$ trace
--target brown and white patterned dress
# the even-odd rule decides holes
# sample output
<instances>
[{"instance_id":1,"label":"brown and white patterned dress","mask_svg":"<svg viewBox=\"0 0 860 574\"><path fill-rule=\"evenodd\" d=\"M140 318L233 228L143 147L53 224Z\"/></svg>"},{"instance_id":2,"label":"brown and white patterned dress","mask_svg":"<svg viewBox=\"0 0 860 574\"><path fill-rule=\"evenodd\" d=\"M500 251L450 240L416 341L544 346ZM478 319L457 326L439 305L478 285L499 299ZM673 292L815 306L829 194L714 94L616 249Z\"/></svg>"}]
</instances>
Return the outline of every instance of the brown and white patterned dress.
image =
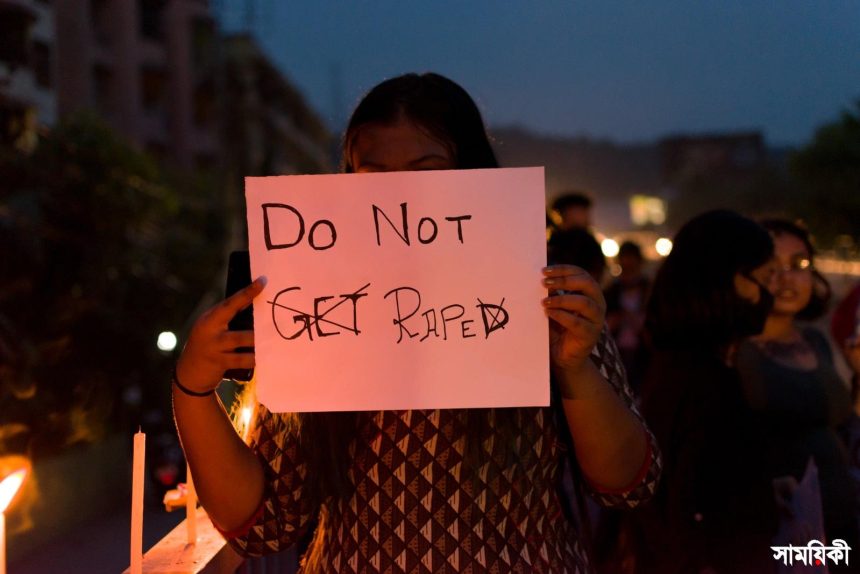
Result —
<instances>
[{"instance_id":1,"label":"brown and white patterned dress","mask_svg":"<svg viewBox=\"0 0 860 574\"><path fill-rule=\"evenodd\" d=\"M234 548L245 555L260 555L285 550L297 541L315 517L319 523L302 572L351 573L377 572L384 573L488 572L587 573L588 561L576 530L564 511L560 491L564 457L570 454L561 439L558 416L551 407L517 409L518 432L514 447L515 465L506 464L505 451L490 432L483 444L484 459L476 472L466 473L463 466L466 431L463 410L387 411L359 414L355 440L350 443L351 461L348 476L351 492L346 498L331 497L315 508L303 494L303 484L311 480L295 434L289 431L285 418L260 406L251 445L263 463L267 486L261 506L247 526L225 535ZM654 494L660 472L660 459L655 440L642 422L649 441L649 455L636 480L627 489L609 492L590 485L586 488L603 506L634 507ZM638 417L613 341L605 335L591 355L603 375Z\"/></svg>"}]
</instances>

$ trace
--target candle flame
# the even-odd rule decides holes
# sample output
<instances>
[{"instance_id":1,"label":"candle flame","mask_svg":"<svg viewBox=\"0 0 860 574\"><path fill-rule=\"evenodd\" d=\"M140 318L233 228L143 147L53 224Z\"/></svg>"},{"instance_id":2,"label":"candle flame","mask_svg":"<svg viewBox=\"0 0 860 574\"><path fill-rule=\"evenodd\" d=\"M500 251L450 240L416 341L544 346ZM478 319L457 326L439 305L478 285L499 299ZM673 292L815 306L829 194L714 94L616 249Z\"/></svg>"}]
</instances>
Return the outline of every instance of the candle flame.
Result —
<instances>
[{"instance_id":1,"label":"candle flame","mask_svg":"<svg viewBox=\"0 0 860 574\"><path fill-rule=\"evenodd\" d=\"M247 443L254 423L254 415L257 404L256 395L256 385L255 376L252 379L243 385L236 396L230 410L230 415L234 426L237 432L243 441Z\"/></svg>"},{"instance_id":2,"label":"candle flame","mask_svg":"<svg viewBox=\"0 0 860 574\"><path fill-rule=\"evenodd\" d=\"M27 469L19 469L9 475L0 482L0 513L4 512L18 491L24 480L27 474Z\"/></svg>"}]
</instances>

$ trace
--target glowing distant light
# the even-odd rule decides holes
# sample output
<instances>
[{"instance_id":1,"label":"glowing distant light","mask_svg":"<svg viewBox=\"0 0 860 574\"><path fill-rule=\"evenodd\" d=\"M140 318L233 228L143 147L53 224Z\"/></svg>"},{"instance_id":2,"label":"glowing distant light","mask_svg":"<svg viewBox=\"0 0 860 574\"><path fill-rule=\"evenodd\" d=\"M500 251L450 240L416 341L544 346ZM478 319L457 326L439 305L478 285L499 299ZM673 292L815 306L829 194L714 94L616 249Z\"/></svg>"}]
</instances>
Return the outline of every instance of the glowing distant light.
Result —
<instances>
[{"instance_id":1,"label":"glowing distant light","mask_svg":"<svg viewBox=\"0 0 860 574\"><path fill-rule=\"evenodd\" d=\"M655 244L655 248L657 252L660 256L665 257L669 255L673 248L673 244L671 240L667 238L659 238Z\"/></svg>"},{"instance_id":2,"label":"glowing distant light","mask_svg":"<svg viewBox=\"0 0 860 574\"><path fill-rule=\"evenodd\" d=\"M4 512L18 491L25 478L27 473L27 469L20 469L7 476L0 484L0 513Z\"/></svg>"},{"instance_id":3,"label":"glowing distant light","mask_svg":"<svg viewBox=\"0 0 860 574\"><path fill-rule=\"evenodd\" d=\"M247 429L250 424L251 420L252 412L252 407L243 407L241 416L243 427Z\"/></svg>"},{"instance_id":4,"label":"glowing distant light","mask_svg":"<svg viewBox=\"0 0 860 574\"><path fill-rule=\"evenodd\" d=\"M616 240L609 238L605 238L601 243L601 249L604 256L609 257L613 257L617 256L620 250L619 245Z\"/></svg>"},{"instance_id":5,"label":"glowing distant light","mask_svg":"<svg viewBox=\"0 0 860 574\"><path fill-rule=\"evenodd\" d=\"M636 194L631 197L629 203L630 218L633 223L638 226L644 226L649 224L658 225L662 225L666 219L666 202L659 197Z\"/></svg>"},{"instance_id":6,"label":"glowing distant light","mask_svg":"<svg viewBox=\"0 0 860 574\"><path fill-rule=\"evenodd\" d=\"M159 334L157 342L157 346L159 350L167 352L173 351L176 347L177 343L177 338L174 332L166 331Z\"/></svg>"}]
</instances>

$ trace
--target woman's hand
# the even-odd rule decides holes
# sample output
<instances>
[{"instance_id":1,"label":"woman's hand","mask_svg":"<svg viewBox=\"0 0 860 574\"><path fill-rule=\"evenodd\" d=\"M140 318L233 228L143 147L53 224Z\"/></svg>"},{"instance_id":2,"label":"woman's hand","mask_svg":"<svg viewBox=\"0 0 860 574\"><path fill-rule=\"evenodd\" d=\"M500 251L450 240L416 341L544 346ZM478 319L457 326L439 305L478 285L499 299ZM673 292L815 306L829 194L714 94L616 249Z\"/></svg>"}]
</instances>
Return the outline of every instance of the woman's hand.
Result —
<instances>
[{"instance_id":1,"label":"woman's hand","mask_svg":"<svg viewBox=\"0 0 860 574\"><path fill-rule=\"evenodd\" d=\"M552 320L550 324L550 349L553 366L569 372L579 371L587 365L590 353L598 341L605 321L606 303L599 285L584 269L570 265L553 265L543 269L544 276L543 284L549 291L549 296L543 300L546 315Z\"/></svg>"},{"instance_id":2,"label":"woman's hand","mask_svg":"<svg viewBox=\"0 0 860 574\"><path fill-rule=\"evenodd\" d=\"M860 335L846 340L843 348L844 354L850 366L856 374L860 375Z\"/></svg>"},{"instance_id":3,"label":"woman's hand","mask_svg":"<svg viewBox=\"0 0 860 574\"><path fill-rule=\"evenodd\" d=\"M798 487L798 482L792 475L786 475L772 479L772 483L775 501L778 512L783 516L790 518L794 518L794 512L792 506L792 499Z\"/></svg>"},{"instance_id":4,"label":"woman's hand","mask_svg":"<svg viewBox=\"0 0 860 574\"><path fill-rule=\"evenodd\" d=\"M238 347L254 347L254 331L228 331L228 323L237 313L252 303L254 298L261 293L266 283L265 277L260 277L249 286L239 291L204 313L194 324L187 342L177 363L177 376L182 385L195 392L206 392L217 387L223 377L224 371L231 369L250 369L255 366L254 353L236 353Z\"/></svg>"}]
</instances>

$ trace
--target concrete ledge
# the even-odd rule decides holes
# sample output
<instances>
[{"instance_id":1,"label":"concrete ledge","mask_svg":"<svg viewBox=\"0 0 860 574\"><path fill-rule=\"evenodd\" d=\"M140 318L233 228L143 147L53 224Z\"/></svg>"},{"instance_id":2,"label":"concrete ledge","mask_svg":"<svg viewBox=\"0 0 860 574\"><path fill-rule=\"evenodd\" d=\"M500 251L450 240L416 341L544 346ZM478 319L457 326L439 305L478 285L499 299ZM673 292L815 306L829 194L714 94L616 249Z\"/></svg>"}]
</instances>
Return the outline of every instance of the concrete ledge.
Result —
<instances>
[{"instance_id":1,"label":"concrete ledge","mask_svg":"<svg viewBox=\"0 0 860 574\"><path fill-rule=\"evenodd\" d=\"M186 521L183 521L153 547L144 554L142 571L146 574L232 574L244 563L244 559L235 552L215 529L202 507L197 509L197 528L198 538L197 543L192 545L187 543ZM129 574L129 569L126 569L123 574Z\"/></svg>"}]
</instances>

